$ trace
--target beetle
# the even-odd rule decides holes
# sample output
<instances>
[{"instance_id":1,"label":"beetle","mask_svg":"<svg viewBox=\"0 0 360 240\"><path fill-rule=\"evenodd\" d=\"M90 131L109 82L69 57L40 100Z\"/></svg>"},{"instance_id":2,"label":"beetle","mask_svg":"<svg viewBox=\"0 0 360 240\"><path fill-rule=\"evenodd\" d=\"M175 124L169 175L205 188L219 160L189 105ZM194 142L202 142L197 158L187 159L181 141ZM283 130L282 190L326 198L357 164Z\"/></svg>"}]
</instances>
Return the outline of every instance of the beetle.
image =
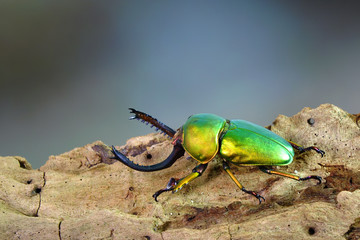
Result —
<instances>
[{"instance_id":1,"label":"beetle","mask_svg":"<svg viewBox=\"0 0 360 240\"><path fill-rule=\"evenodd\" d=\"M190 116L183 126L176 131L146 113L129 108L130 112L134 114L130 119L136 119L156 127L156 130L160 130L166 135L172 138L173 150L169 156L163 161L154 165L146 166L136 164L112 146L112 151L115 156L114 158L131 168L138 171L149 172L165 169L173 165L178 158L183 157L186 151L191 157L199 162L189 175L180 179L171 178L166 187L156 192L153 196L156 202L159 195L168 191L176 192L191 181L200 176L206 169L209 162L216 157L222 159L223 168L238 187L244 192L258 198L259 204L266 199L254 191L247 190L237 179L230 170L229 163L239 166L258 166L260 170L268 174L274 174L290 178L299 181L314 179L320 184L322 180L321 176L312 175L305 177L301 177L292 174L276 171L268 166L278 166L290 164L293 160L294 154L294 149L303 152L311 150L315 151L323 156L325 152L314 146L305 148L290 141L286 140L268 129L244 120L228 120L214 114L203 113Z\"/></svg>"}]
</instances>

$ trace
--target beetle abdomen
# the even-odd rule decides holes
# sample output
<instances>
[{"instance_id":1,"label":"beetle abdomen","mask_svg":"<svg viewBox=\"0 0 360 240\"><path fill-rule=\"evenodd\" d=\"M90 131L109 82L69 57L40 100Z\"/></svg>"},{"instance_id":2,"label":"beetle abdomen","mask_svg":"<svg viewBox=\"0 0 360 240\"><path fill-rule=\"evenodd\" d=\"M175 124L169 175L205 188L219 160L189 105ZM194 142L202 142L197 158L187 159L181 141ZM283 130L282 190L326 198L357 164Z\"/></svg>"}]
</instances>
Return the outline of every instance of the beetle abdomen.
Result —
<instances>
[{"instance_id":1,"label":"beetle abdomen","mask_svg":"<svg viewBox=\"0 0 360 240\"><path fill-rule=\"evenodd\" d=\"M219 116L212 114L197 114L191 116L183 126L183 146L186 151L195 159L204 164L208 162L215 157L219 150L219 139L220 135L223 130L226 123L225 119Z\"/></svg>"},{"instance_id":2,"label":"beetle abdomen","mask_svg":"<svg viewBox=\"0 0 360 240\"><path fill-rule=\"evenodd\" d=\"M237 165L286 165L292 162L294 154L294 151L292 147L286 140L267 129L260 126L244 120L230 120L230 126L223 138L221 143L220 154L223 158Z\"/></svg>"}]
</instances>

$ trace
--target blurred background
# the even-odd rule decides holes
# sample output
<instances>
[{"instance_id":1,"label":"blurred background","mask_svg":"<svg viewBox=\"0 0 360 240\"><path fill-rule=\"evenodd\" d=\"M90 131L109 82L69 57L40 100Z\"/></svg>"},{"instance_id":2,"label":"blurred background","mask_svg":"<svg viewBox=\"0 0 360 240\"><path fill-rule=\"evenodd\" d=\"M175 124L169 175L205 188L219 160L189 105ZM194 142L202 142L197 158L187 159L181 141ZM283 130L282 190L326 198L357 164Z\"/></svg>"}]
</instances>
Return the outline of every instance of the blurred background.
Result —
<instances>
[{"instance_id":1,"label":"blurred background","mask_svg":"<svg viewBox=\"0 0 360 240\"><path fill-rule=\"evenodd\" d=\"M347 1L133 1L0 1L0 156L19 155L27 158L34 168L38 168L45 163L49 155L56 155L98 140L110 145L123 145L128 138L153 132L151 128L129 119L128 107L132 107L150 114L175 129L182 125L190 114L212 112L229 119L245 119L264 126L271 124L278 114L290 116L297 113L304 107L316 107L323 103L332 103L351 113L360 113L360 8Z\"/></svg>"}]
</instances>

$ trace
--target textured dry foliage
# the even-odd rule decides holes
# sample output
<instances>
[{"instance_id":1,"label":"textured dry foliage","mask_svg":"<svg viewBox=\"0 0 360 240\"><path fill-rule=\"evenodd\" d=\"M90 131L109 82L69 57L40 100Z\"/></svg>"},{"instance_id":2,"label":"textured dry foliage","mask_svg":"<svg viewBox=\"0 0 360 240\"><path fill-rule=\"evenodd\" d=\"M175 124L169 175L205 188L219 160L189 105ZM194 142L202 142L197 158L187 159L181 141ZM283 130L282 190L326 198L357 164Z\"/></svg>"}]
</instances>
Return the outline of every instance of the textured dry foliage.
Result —
<instances>
[{"instance_id":1,"label":"textured dry foliage","mask_svg":"<svg viewBox=\"0 0 360 240\"><path fill-rule=\"evenodd\" d=\"M248 189L256 191L266 198L266 202L260 205L257 199L240 191L225 173L218 161L212 161L203 176L194 181L175 194L165 193L160 196L158 203L154 202L151 194L165 186L171 177L180 178L190 173L196 162L183 157L170 168L162 171L150 173L137 172L110 158L112 154L109 147L99 141L57 156L51 156L45 165L38 170L33 170L28 162L20 157L0 157L0 216L0 239L181 239L310 239L360 239L360 136L359 115L352 115L330 104L325 104L315 109L305 108L299 113L291 117L280 115L269 128L276 133L287 139L305 146L314 145L326 151L324 158L312 151L296 155L293 163L278 169L303 176L312 175L320 175L325 179L321 185L316 185L316 181L297 182L293 180L263 173L254 167L233 167L233 172ZM132 138L120 149L138 163L149 165L165 158L173 150L170 140L158 134L150 134L145 136Z\"/></svg>"}]
</instances>

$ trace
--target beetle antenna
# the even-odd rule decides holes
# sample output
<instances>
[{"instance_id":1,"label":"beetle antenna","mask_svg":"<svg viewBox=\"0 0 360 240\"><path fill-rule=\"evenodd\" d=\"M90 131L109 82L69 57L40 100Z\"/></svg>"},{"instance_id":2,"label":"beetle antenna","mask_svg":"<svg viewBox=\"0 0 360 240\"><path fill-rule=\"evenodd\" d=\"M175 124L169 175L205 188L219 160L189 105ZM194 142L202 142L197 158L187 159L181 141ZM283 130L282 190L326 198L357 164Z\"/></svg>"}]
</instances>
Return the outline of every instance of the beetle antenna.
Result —
<instances>
[{"instance_id":1,"label":"beetle antenna","mask_svg":"<svg viewBox=\"0 0 360 240\"><path fill-rule=\"evenodd\" d=\"M143 112L135 110L134 108L129 108L131 114L132 113L136 115L131 117L128 119L132 120L134 119L139 120L146 124L151 124L151 128L154 127L156 128L156 132L158 130L160 130L165 134L163 135L167 135L172 138L173 138L176 132L174 130L163 123L159 121L155 118Z\"/></svg>"}]
</instances>

